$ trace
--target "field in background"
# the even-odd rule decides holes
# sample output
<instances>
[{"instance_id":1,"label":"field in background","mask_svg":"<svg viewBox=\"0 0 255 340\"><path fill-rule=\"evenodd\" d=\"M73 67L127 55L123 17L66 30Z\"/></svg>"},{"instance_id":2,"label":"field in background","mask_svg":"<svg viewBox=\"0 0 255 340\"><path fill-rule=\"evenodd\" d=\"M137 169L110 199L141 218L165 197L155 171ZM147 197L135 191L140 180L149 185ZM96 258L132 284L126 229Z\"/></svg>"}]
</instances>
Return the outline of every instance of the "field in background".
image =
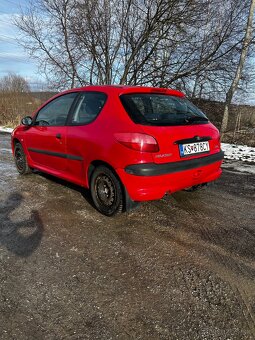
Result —
<instances>
[{"instance_id":1,"label":"field in background","mask_svg":"<svg viewBox=\"0 0 255 340\"><path fill-rule=\"evenodd\" d=\"M57 93L51 92L29 92L27 93L0 93L0 126L13 127L17 126L20 122L21 118L27 115L31 115L40 105ZM230 110L230 115L228 127L228 131L224 134L223 141L229 143L245 144L251 146L255 146L255 106L243 105L236 105L232 104ZM192 100L198 106L218 128L220 128L224 107L224 103L204 100Z\"/></svg>"},{"instance_id":2,"label":"field in background","mask_svg":"<svg viewBox=\"0 0 255 340\"><path fill-rule=\"evenodd\" d=\"M221 140L227 143L244 144L250 146L255 146L255 106L243 105L238 105L232 104L230 107L230 112L227 132L226 132ZM193 100L194 104L198 106L208 117L213 124L215 124L219 130L221 125L223 115L224 107L224 103L220 102L211 101L205 100Z\"/></svg>"},{"instance_id":3,"label":"field in background","mask_svg":"<svg viewBox=\"0 0 255 340\"><path fill-rule=\"evenodd\" d=\"M17 126L20 122L21 118L27 115L31 115L39 106L54 95L56 93L50 92L22 92L18 93L14 92L0 92L0 126L13 127Z\"/></svg>"}]
</instances>

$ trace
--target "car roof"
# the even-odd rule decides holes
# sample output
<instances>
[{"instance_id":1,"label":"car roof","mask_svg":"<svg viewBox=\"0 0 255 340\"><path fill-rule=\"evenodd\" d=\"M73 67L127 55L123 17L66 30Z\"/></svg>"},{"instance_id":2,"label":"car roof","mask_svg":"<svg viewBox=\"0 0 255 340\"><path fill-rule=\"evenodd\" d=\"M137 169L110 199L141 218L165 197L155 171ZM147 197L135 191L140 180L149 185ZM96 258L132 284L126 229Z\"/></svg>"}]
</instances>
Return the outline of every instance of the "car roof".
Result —
<instances>
[{"instance_id":1,"label":"car roof","mask_svg":"<svg viewBox=\"0 0 255 340\"><path fill-rule=\"evenodd\" d=\"M64 91L58 93L49 99L45 102L38 108L34 111L32 115L33 115L43 108L46 105L53 100L65 94L75 92L90 91L107 93L105 94L110 95L114 93L118 95L119 96L123 94L132 93L153 93L164 94L181 97L185 97L184 93L181 92L177 90L175 90L164 88L138 86L116 85L91 85L82 87L76 88L74 88Z\"/></svg>"},{"instance_id":2,"label":"car roof","mask_svg":"<svg viewBox=\"0 0 255 340\"><path fill-rule=\"evenodd\" d=\"M116 85L90 85L82 87L78 88L74 88L63 92L60 94L81 91L89 91L104 92L108 94L113 93L120 95L130 93L151 93L166 94L174 96L182 97L186 96L181 91L164 88L150 87L138 86Z\"/></svg>"}]
</instances>

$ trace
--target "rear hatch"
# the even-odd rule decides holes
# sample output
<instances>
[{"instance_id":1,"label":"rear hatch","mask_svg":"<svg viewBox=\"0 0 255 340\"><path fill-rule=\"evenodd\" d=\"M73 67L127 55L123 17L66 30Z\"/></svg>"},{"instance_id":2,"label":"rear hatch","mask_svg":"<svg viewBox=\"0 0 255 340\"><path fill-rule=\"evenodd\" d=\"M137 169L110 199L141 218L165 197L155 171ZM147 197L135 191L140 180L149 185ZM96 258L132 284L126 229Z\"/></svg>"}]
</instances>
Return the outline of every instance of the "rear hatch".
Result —
<instances>
[{"instance_id":1,"label":"rear hatch","mask_svg":"<svg viewBox=\"0 0 255 340\"><path fill-rule=\"evenodd\" d=\"M157 141L159 146L159 152L152 154L154 162L160 164L160 163L173 162L207 156L220 151L218 130L210 123L206 124L199 124L188 126L172 126L168 127L148 126L141 126L143 132L154 137Z\"/></svg>"},{"instance_id":2,"label":"rear hatch","mask_svg":"<svg viewBox=\"0 0 255 340\"><path fill-rule=\"evenodd\" d=\"M162 163L173 162L208 156L209 155L220 151L219 132L208 120L204 113L182 96L175 96L165 93L148 93L139 92L135 93L121 94L120 98L125 109L130 117L135 123L140 125L142 132L155 138L159 147L159 151L151 154L155 163Z\"/></svg>"}]
</instances>

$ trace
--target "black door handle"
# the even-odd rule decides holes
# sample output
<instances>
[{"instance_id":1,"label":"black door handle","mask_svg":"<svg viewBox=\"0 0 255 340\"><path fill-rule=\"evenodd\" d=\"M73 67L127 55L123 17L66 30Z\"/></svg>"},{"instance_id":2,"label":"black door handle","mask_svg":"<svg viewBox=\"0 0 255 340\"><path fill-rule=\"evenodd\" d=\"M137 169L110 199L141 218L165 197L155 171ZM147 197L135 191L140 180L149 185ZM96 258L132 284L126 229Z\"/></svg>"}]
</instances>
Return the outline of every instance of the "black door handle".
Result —
<instances>
[{"instance_id":1,"label":"black door handle","mask_svg":"<svg viewBox=\"0 0 255 340\"><path fill-rule=\"evenodd\" d=\"M57 135L56 133L56 138L59 139L61 139L61 134L59 132Z\"/></svg>"}]
</instances>

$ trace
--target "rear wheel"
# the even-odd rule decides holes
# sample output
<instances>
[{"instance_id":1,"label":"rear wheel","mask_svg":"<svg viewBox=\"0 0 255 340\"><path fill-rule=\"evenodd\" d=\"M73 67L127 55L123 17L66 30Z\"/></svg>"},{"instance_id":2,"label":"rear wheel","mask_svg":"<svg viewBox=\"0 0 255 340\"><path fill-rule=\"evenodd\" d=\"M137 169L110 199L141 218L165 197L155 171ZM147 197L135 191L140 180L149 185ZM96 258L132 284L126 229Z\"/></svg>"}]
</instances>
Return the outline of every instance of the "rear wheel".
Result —
<instances>
[{"instance_id":1,"label":"rear wheel","mask_svg":"<svg viewBox=\"0 0 255 340\"><path fill-rule=\"evenodd\" d=\"M21 144L20 143L16 143L14 149L14 156L15 162L18 172L22 175L28 174L32 172L27 162L27 159L25 153Z\"/></svg>"},{"instance_id":2,"label":"rear wheel","mask_svg":"<svg viewBox=\"0 0 255 340\"><path fill-rule=\"evenodd\" d=\"M112 216L121 213L123 210L123 190L120 182L114 172L105 166L98 166L94 171L91 178L90 187L91 195L94 203L97 209L103 214L107 216Z\"/></svg>"}]
</instances>

